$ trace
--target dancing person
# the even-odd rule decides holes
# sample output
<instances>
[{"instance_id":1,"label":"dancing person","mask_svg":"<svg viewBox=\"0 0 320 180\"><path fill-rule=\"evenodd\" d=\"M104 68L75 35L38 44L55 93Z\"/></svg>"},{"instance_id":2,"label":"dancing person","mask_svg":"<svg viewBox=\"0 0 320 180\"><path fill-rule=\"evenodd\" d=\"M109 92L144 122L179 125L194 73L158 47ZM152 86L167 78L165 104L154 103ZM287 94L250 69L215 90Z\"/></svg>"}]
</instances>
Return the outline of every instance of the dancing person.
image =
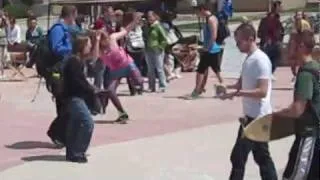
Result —
<instances>
[{"instance_id":1,"label":"dancing person","mask_svg":"<svg viewBox=\"0 0 320 180\"><path fill-rule=\"evenodd\" d=\"M94 126L94 123L90 111L88 107L88 99L93 99L98 93L102 93L98 89L94 87L88 82L84 73L84 69L88 55L91 53L92 46L90 38L86 36L78 36L75 40L75 45L73 49L74 55L69 58L64 69L64 98L66 99L67 119L68 117L66 132L66 159L71 162L86 163L87 159L85 154L90 143ZM95 36L96 40L94 51L99 47L99 43L101 36L99 33Z\"/></svg>"},{"instance_id":2,"label":"dancing person","mask_svg":"<svg viewBox=\"0 0 320 180\"><path fill-rule=\"evenodd\" d=\"M141 15L135 17L135 19L124 28L121 29L120 32L115 32L111 34L104 32L102 33L102 37L100 41L100 49L95 56L100 58L106 66L107 69L105 75L106 80L104 86L109 92L105 102L105 107L107 106L109 98L116 107L118 111L119 115L116 121L118 123L126 123L129 118L127 113L122 106L121 102L116 93L117 88L120 82L120 79L124 77L128 77L135 85L140 87L143 82L139 69L136 66L131 56L126 52L124 48L120 47L117 41L125 37L134 27L141 19Z\"/></svg>"},{"instance_id":3,"label":"dancing person","mask_svg":"<svg viewBox=\"0 0 320 180\"><path fill-rule=\"evenodd\" d=\"M49 48L50 48L53 54L61 63L61 71L65 64L72 53L71 35L68 30L68 26L73 25L74 22L77 15L77 10L75 6L63 6L60 17L61 18L57 23L57 25L53 25L48 35L49 44ZM53 142L55 144L60 147L64 147L66 136L65 137L66 130L66 120L64 117L65 111L64 113L65 106L63 97L55 97L57 116L51 124L47 133L47 134Z\"/></svg>"}]
</instances>

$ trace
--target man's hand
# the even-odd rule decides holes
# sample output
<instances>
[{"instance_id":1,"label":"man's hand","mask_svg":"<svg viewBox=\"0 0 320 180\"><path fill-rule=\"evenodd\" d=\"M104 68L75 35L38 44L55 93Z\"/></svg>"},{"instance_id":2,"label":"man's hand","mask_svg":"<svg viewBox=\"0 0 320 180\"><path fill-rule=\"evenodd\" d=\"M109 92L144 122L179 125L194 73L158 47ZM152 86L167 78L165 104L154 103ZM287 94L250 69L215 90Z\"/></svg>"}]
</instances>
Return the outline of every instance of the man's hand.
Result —
<instances>
[{"instance_id":1,"label":"man's hand","mask_svg":"<svg viewBox=\"0 0 320 180\"><path fill-rule=\"evenodd\" d=\"M236 95L237 97L237 92L232 92L234 93L227 93L223 95L217 97L222 100L228 100L226 99L232 100Z\"/></svg>"}]
</instances>

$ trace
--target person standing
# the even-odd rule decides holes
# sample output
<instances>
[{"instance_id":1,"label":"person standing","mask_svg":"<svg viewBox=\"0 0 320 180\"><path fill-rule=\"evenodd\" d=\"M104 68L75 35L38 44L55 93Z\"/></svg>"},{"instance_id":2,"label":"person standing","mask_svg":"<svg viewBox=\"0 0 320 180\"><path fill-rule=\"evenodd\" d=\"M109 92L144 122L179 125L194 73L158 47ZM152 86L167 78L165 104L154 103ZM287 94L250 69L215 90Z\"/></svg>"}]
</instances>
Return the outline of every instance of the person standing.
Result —
<instances>
[{"instance_id":1,"label":"person standing","mask_svg":"<svg viewBox=\"0 0 320 180\"><path fill-rule=\"evenodd\" d=\"M291 148L289 155L289 159L283 175L284 180L296 179L313 180L319 180L319 160L320 142L319 138L320 124L320 120L319 116L320 110L320 88L319 84L320 80L320 64L312 58L312 52L315 45L314 33L308 29L299 33L299 36L296 40L297 46L295 55L300 68L297 74L296 82L294 88L294 99L289 107L273 114L273 117L281 118L282 117L291 118L295 123L295 140Z\"/></svg>"},{"instance_id":2,"label":"person standing","mask_svg":"<svg viewBox=\"0 0 320 180\"><path fill-rule=\"evenodd\" d=\"M278 1L274 1L272 5L271 12L267 14L267 16L261 20L258 30L258 37L261 39L260 46L265 52L268 56L271 61L272 65L272 73L274 73L278 65L281 58L281 44L283 40L284 34L284 29L283 27L280 19L281 1L277 0ZM273 79L275 79L274 76Z\"/></svg>"},{"instance_id":3,"label":"person standing","mask_svg":"<svg viewBox=\"0 0 320 180\"><path fill-rule=\"evenodd\" d=\"M273 113L270 100L271 96L272 82L271 64L267 55L256 46L256 32L254 28L251 24L242 24L235 30L235 39L240 52L249 54L243 64L241 76L235 85L226 86L227 89L236 89L233 91L225 94L220 97L222 100L231 99L236 96L243 97L243 112L245 116L241 121L236 142L232 150L231 156L232 170L229 179L232 180L241 180L244 178L245 170L245 166L249 153L252 151L255 162L259 165L261 178L263 180L277 180L277 176L275 166L270 156L269 148L267 143L264 143L252 141L246 138L242 138L243 127L255 119L262 116Z\"/></svg>"},{"instance_id":4,"label":"person standing","mask_svg":"<svg viewBox=\"0 0 320 180\"><path fill-rule=\"evenodd\" d=\"M148 21L150 26L148 32L147 37L146 56L146 60L148 68L149 90L152 92L156 92L156 73L157 73L159 80L159 86L160 92L165 92L167 84L166 79L164 68L165 49L167 46L166 32L162 26L159 21L160 20L159 16L156 12L152 11L149 11L147 15Z\"/></svg>"},{"instance_id":5,"label":"person standing","mask_svg":"<svg viewBox=\"0 0 320 180\"><path fill-rule=\"evenodd\" d=\"M7 21L3 11L0 11L0 80L1 80L5 78L4 70L7 62L6 59L7 48L8 42L6 36L6 25Z\"/></svg>"},{"instance_id":6,"label":"person standing","mask_svg":"<svg viewBox=\"0 0 320 180\"><path fill-rule=\"evenodd\" d=\"M57 62L62 62L60 68L62 70L71 54L72 54L72 42L71 44L72 39L71 35L68 30L68 27L74 23L77 15L77 10L75 6L64 6L62 9L60 19L50 30L48 37L49 43L49 47ZM51 124L47 133L47 134L54 143L60 147L65 145L66 140L66 121L64 117L65 112L64 111L64 98L60 97L55 97L57 116Z\"/></svg>"}]
</instances>

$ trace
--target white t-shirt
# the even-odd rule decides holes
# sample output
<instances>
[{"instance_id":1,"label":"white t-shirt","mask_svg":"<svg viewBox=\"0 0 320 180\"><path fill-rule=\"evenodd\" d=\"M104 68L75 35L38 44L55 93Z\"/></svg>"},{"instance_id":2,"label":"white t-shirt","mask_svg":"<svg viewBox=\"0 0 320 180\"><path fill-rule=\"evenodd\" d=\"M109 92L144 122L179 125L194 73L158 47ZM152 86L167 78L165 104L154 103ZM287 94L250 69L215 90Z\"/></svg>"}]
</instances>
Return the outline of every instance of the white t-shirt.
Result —
<instances>
[{"instance_id":1,"label":"white t-shirt","mask_svg":"<svg viewBox=\"0 0 320 180\"><path fill-rule=\"evenodd\" d=\"M21 29L19 25L15 24L13 28L11 30L10 26L8 27L7 32L7 39L10 44L19 43L21 43Z\"/></svg>"},{"instance_id":2,"label":"white t-shirt","mask_svg":"<svg viewBox=\"0 0 320 180\"><path fill-rule=\"evenodd\" d=\"M268 57L264 52L258 49L247 58L244 62L241 75L242 81L242 90L251 90L256 88L259 79L268 79L269 83L267 94L265 98L260 99L247 97L243 97L243 110L244 114L250 117L255 118L263 116L272 113L271 99L272 79L272 71L270 59Z\"/></svg>"}]
</instances>

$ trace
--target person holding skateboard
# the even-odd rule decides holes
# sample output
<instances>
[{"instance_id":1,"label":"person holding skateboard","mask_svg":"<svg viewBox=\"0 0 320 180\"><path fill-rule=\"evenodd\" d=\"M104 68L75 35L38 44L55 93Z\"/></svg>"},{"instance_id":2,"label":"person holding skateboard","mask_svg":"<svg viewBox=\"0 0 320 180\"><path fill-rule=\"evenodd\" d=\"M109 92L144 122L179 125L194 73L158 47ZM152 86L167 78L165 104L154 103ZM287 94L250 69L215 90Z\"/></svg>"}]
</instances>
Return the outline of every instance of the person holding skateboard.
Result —
<instances>
[{"instance_id":1,"label":"person holding skateboard","mask_svg":"<svg viewBox=\"0 0 320 180\"><path fill-rule=\"evenodd\" d=\"M320 121L319 117L320 107L320 88L319 84L320 76L320 64L312 58L311 54L315 45L314 33L308 29L300 32L296 42L297 44L295 52L296 52L297 62L300 67L296 77L296 82L294 88L294 99L291 105L287 108L278 112L273 113L273 118L292 118L295 122L294 128L296 137L289 154L289 159L283 175L284 180L298 179L305 180L319 180L319 150L320 146L319 137Z\"/></svg>"},{"instance_id":2,"label":"person holding skateboard","mask_svg":"<svg viewBox=\"0 0 320 180\"><path fill-rule=\"evenodd\" d=\"M268 144L260 142L252 141L246 138L242 138L243 127L258 117L273 113L270 100L272 83L272 68L271 63L267 55L257 47L256 40L256 31L252 25L248 23L243 23L235 30L235 39L240 52L249 54L243 64L241 76L235 85L223 86L227 89L236 89L232 92L226 92L219 96L222 100L231 99L234 97L239 96L243 97L243 110L245 117L240 119L241 124L239 130L237 139L232 151L231 156L232 170L229 179L232 180L240 180L244 179L245 169L245 165L250 152L252 150L255 162L259 165L261 178L263 180L278 180L274 163L270 156Z\"/></svg>"}]
</instances>

